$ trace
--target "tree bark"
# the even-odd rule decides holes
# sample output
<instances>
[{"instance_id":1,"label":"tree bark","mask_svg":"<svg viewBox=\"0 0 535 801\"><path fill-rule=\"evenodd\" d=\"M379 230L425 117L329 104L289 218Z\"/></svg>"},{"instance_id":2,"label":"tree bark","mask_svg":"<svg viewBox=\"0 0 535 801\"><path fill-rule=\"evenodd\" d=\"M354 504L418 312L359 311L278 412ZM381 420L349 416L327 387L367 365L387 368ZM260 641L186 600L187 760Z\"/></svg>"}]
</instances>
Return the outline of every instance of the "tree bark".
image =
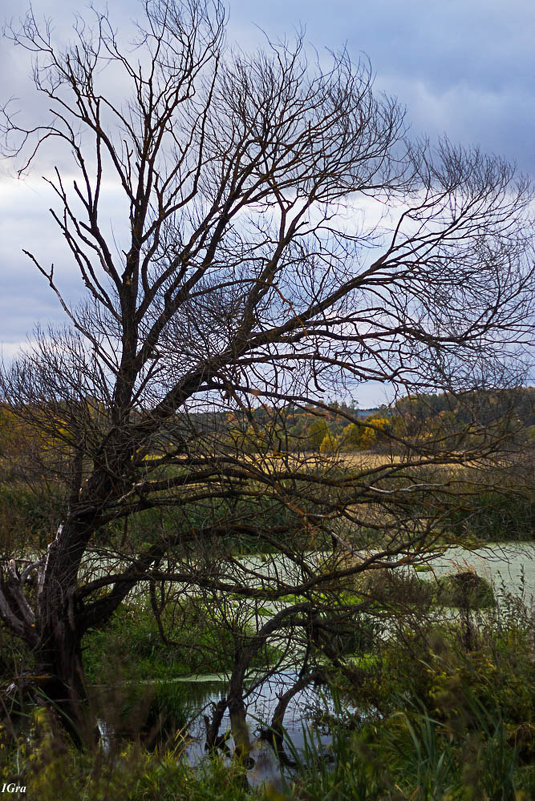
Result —
<instances>
[{"instance_id":1,"label":"tree bark","mask_svg":"<svg viewBox=\"0 0 535 801\"><path fill-rule=\"evenodd\" d=\"M79 632L72 630L64 620L58 620L50 640L37 655L36 664L36 692L59 713L61 721L77 746L81 746L95 741L96 733L96 726L91 714L85 674L83 667Z\"/></svg>"},{"instance_id":2,"label":"tree bark","mask_svg":"<svg viewBox=\"0 0 535 801\"><path fill-rule=\"evenodd\" d=\"M204 717L206 736L206 741L205 746L207 751L215 751L218 747L228 752L224 735L223 737L219 737L219 731L224 714L227 708L227 699L224 698L214 705L212 719L211 721L206 714Z\"/></svg>"},{"instance_id":3,"label":"tree bark","mask_svg":"<svg viewBox=\"0 0 535 801\"><path fill-rule=\"evenodd\" d=\"M81 642L85 631L83 607L75 603L79 567L88 542L95 530L96 524L94 514L76 515L71 513L59 528L55 539L49 547L46 561L43 568L38 594L36 625L38 640L34 647L35 659L36 690L59 714L63 723L77 746L95 740L96 725L91 716L88 691L83 664Z\"/></svg>"}]
</instances>

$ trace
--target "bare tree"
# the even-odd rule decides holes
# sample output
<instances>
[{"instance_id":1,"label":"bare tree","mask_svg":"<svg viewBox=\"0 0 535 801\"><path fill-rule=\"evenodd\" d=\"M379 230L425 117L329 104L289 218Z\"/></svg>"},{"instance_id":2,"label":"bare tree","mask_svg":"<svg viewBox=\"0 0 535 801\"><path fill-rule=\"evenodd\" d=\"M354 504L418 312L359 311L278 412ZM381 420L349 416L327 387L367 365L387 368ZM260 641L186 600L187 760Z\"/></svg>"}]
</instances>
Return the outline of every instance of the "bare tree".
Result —
<instances>
[{"instance_id":1,"label":"bare tree","mask_svg":"<svg viewBox=\"0 0 535 801\"><path fill-rule=\"evenodd\" d=\"M433 466L471 460L495 450L498 434L464 450L406 441L406 459L373 466L283 452L280 422L289 403L323 415L331 398L371 379L409 392L471 389L520 381L532 290L530 186L503 161L444 143L433 147L408 141L402 111L394 100L374 93L368 64L352 64L347 52L332 56L328 67L308 56L303 42L275 44L249 56L224 43L225 11L219 0L147 0L135 47L123 45L106 14L93 12L92 23L77 21L74 42L64 49L55 44L51 29L30 14L11 38L34 55L33 84L47 101L51 119L28 125L4 108L5 145L26 174L50 145L61 165L45 178L56 199L52 214L84 287L85 302L71 305L52 268L27 253L59 299L66 316L65 330L38 332L34 345L2 374L3 401L54 443L46 468L66 485L64 516L42 556L6 554L0 586L0 614L5 625L31 645L37 662L33 680L76 722L81 722L86 692L80 641L88 628L104 624L139 581L148 577L270 600L295 592L313 604L315 592L336 591L362 570L427 559L438 534L442 503L452 487ZM260 407L271 417L273 437L264 432L248 456L228 434L227 412L248 432ZM285 568L260 569L235 557L242 544L283 554ZM102 211L110 185L121 195L122 226L116 240ZM152 526L140 546L129 536L127 523L158 509L166 525ZM417 481L410 469L428 465ZM174 507L172 526L163 510ZM363 424L347 411L347 422Z\"/></svg>"}]
</instances>

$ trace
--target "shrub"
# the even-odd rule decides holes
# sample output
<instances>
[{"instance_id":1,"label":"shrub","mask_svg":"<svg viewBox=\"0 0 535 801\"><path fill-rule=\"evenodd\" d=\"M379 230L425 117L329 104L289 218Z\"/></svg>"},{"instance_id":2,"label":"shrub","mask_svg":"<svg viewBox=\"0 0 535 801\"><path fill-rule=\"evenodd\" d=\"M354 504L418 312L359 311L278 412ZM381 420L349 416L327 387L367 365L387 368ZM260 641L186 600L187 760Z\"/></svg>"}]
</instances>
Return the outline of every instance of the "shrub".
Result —
<instances>
[{"instance_id":1,"label":"shrub","mask_svg":"<svg viewBox=\"0 0 535 801\"><path fill-rule=\"evenodd\" d=\"M492 586L487 580L471 570L467 570L448 575L437 579L435 593L437 601L446 606L452 606L464 609L482 609L491 607L496 603Z\"/></svg>"}]
</instances>

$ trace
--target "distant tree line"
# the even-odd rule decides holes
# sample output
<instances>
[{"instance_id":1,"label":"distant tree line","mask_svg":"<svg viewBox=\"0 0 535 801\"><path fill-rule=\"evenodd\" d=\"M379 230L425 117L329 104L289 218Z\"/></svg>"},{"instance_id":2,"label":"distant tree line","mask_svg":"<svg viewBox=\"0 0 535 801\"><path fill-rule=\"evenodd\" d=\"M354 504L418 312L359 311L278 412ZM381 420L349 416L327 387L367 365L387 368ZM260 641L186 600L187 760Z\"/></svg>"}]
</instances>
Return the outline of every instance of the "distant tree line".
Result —
<instances>
[{"instance_id":1,"label":"distant tree line","mask_svg":"<svg viewBox=\"0 0 535 801\"><path fill-rule=\"evenodd\" d=\"M195 422L194 430L197 436L237 445L246 452L315 452L319 453L373 451L396 448L396 441L408 437L420 442L446 439L458 447L471 446L489 427L500 426L515 444L531 442L535 437L535 388L523 388L469 392L460 394L446 393L407 395L391 405L362 410L352 404L334 402L321 409L290 404L282 409L263 405L247 413L208 411L176 415L160 433L162 449L172 445L187 452L191 417ZM0 408L0 457L9 455L11 472L17 468L13 455L30 457L33 451L53 450L62 431L61 425L49 436L40 428L23 423L4 403ZM92 413L94 425L98 425L99 409L95 401ZM72 435L65 420L64 435L67 441ZM56 422L61 422L61 407L56 410Z\"/></svg>"}]
</instances>

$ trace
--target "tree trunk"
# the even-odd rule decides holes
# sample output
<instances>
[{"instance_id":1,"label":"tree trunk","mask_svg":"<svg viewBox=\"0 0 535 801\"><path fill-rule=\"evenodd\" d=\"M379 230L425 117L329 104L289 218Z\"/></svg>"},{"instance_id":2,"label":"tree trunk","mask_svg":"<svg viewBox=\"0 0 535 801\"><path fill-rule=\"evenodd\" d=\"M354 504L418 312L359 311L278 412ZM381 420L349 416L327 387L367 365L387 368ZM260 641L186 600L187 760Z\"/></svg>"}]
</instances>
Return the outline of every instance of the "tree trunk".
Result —
<instances>
[{"instance_id":1,"label":"tree trunk","mask_svg":"<svg viewBox=\"0 0 535 801\"><path fill-rule=\"evenodd\" d=\"M35 683L38 695L54 709L59 715L61 722L77 746L94 742L96 737L96 725L91 713L82 658L80 632L71 626L70 621L58 617L51 632L44 632L43 644L36 654L36 672Z\"/></svg>"},{"instance_id":2,"label":"tree trunk","mask_svg":"<svg viewBox=\"0 0 535 801\"><path fill-rule=\"evenodd\" d=\"M280 696L272 717L271 726L270 730L262 733L264 738L272 745L276 754L281 764L294 767L296 762L288 757L284 748L284 726L283 728L284 717L290 702L295 695L302 690L319 677L319 673L314 671L299 676L296 682Z\"/></svg>"},{"instance_id":3,"label":"tree trunk","mask_svg":"<svg viewBox=\"0 0 535 801\"><path fill-rule=\"evenodd\" d=\"M234 666L231 676L227 700L232 734L235 745L235 758L245 762L248 758L251 746L246 718L246 709L244 701L244 687L245 673L253 655L245 650L237 649Z\"/></svg>"},{"instance_id":4,"label":"tree trunk","mask_svg":"<svg viewBox=\"0 0 535 801\"><path fill-rule=\"evenodd\" d=\"M77 745L95 740L96 722L91 720L82 656L81 641L85 630L83 608L75 603L79 567L88 542L95 529L96 519L94 514L71 514L59 528L55 540L49 545L47 557L39 582L36 626L38 633L38 641L34 649L36 664L36 683L39 693L59 713L61 721Z\"/></svg>"},{"instance_id":5,"label":"tree trunk","mask_svg":"<svg viewBox=\"0 0 535 801\"><path fill-rule=\"evenodd\" d=\"M230 755L228 749L225 736L219 736L219 731L224 714L227 708L227 699L224 698L214 705L212 720L209 719L207 715L203 716L206 734L206 741L205 746L207 751L214 751L220 747L226 753Z\"/></svg>"}]
</instances>

